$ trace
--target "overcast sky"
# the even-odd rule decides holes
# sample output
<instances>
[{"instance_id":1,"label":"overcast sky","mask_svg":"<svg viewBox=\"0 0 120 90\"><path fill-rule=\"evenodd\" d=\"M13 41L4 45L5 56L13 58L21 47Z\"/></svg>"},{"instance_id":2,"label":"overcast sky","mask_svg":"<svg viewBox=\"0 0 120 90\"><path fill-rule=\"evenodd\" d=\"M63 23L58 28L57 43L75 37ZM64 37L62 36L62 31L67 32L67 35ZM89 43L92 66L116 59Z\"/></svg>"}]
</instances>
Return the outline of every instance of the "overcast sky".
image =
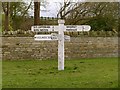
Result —
<instances>
[{"instance_id":1,"label":"overcast sky","mask_svg":"<svg viewBox=\"0 0 120 90\"><path fill-rule=\"evenodd\" d=\"M56 15L60 7L58 2L48 2L48 4L46 4L46 8L42 7L41 6L41 10L40 14L41 16L52 17L56 17ZM56 0L54 0L54 1L55 1ZM45 10L45 11L44 12L44 10Z\"/></svg>"}]
</instances>

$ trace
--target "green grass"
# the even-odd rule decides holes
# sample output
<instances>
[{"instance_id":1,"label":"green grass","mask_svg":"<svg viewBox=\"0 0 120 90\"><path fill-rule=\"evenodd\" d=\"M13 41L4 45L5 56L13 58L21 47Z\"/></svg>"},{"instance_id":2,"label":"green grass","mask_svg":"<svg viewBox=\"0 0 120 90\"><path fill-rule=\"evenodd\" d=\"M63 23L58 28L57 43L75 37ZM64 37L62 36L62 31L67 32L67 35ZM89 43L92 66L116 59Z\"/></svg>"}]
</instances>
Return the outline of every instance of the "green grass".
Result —
<instances>
[{"instance_id":1,"label":"green grass","mask_svg":"<svg viewBox=\"0 0 120 90\"><path fill-rule=\"evenodd\" d=\"M58 71L57 68L57 60L47 60L41 61L37 60L15 61L3 61L3 77L2 75L3 83L3 88L117 88L118 86L118 59L116 58L98 58L96 59L89 59L71 60L66 60L65 63L65 70L63 71Z\"/></svg>"}]
</instances>

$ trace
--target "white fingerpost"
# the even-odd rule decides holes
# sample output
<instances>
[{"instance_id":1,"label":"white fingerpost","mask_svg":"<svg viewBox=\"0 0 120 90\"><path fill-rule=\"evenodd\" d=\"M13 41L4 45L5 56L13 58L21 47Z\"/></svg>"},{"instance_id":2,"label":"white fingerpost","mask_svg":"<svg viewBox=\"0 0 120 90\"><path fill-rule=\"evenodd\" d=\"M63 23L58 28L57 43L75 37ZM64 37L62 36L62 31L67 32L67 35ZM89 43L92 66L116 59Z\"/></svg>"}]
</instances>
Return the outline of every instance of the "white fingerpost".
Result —
<instances>
[{"instance_id":1,"label":"white fingerpost","mask_svg":"<svg viewBox=\"0 0 120 90\"><path fill-rule=\"evenodd\" d=\"M45 33L45 35L41 35L41 34L39 35L35 35L34 37L36 42L37 41L53 41L58 40L58 70L64 70L64 41L70 41L70 36L65 35L64 37L64 31L69 32L85 31L90 31L91 27L88 25L68 25L64 26L65 21L63 20L58 20L58 24L60 25L56 26L46 25L32 26L31 29L33 32L52 32L50 31L54 32L58 32L58 34L54 33L46 35Z\"/></svg>"},{"instance_id":2,"label":"white fingerpost","mask_svg":"<svg viewBox=\"0 0 120 90\"><path fill-rule=\"evenodd\" d=\"M59 34L58 41L58 70L64 70L64 32L65 26L64 25L65 21L63 20L58 20L59 27L58 34Z\"/></svg>"}]
</instances>

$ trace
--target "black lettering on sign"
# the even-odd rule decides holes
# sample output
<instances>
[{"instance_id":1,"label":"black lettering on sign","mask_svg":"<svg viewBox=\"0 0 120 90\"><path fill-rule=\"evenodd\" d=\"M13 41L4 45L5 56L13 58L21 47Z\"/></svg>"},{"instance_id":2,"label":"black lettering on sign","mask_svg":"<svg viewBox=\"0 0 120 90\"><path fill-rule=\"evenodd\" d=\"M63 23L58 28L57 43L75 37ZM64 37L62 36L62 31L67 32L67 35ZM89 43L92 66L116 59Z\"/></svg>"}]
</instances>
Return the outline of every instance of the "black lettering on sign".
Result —
<instances>
[{"instance_id":1,"label":"black lettering on sign","mask_svg":"<svg viewBox=\"0 0 120 90\"><path fill-rule=\"evenodd\" d=\"M50 28L50 26L39 26L36 28Z\"/></svg>"},{"instance_id":2,"label":"black lettering on sign","mask_svg":"<svg viewBox=\"0 0 120 90\"><path fill-rule=\"evenodd\" d=\"M48 32L48 29L42 29L38 28L36 29L35 27L34 31L37 32L39 31L44 32Z\"/></svg>"},{"instance_id":3,"label":"black lettering on sign","mask_svg":"<svg viewBox=\"0 0 120 90\"><path fill-rule=\"evenodd\" d=\"M50 26L33 26L33 28L50 28Z\"/></svg>"},{"instance_id":4,"label":"black lettering on sign","mask_svg":"<svg viewBox=\"0 0 120 90\"><path fill-rule=\"evenodd\" d=\"M66 31L77 31L77 26L73 25L67 25L66 27Z\"/></svg>"},{"instance_id":5,"label":"black lettering on sign","mask_svg":"<svg viewBox=\"0 0 120 90\"><path fill-rule=\"evenodd\" d=\"M65 27L67 28L76 28L76 26L72 25L68 26Z\"/></svg>"},{"instance_id":6,"label":"black lettering on sign","mask_svg":"<svg viewBox=\"0 0 120 90\"><path fill-rule=\"evenodd\" d=\"M38 29L34 29L35 32L38 32L40 30Z\"/></svg>"},{"instance_id":7,"label":"black lettering on sign","mask_svg":"<svg viewBox=\"0 0 120 90\"><path fill-rule=\"evenodd\" d=\"M47 31L49 30L47 29L40 29L40 31L48 32Z\"/></svg>"},{"instance_id":8,"label":"black lettering on sign","mask_svg":"<svg viewBox=\"0 0 120 90\"><path fill-rule=\"evenodd\" d=\"M44 36L41 38L45 39L48 38Z\"/></svg>"},{"instance_id":9,"label":"black lettering on sign","mask_svg":"<svg viewBox=\"0 0 120 90\"><path fill-rule=\"evenodd\" d=\"M52 36L51 39L57 39L57 37L56 36Z\"/></svg>"},{"instance_id":10,"label":"black lettering on sign","mask_svg":"<svg viewBox=\"0 0 120 90\"><path fill-rule=\"evenodd\" d=\"M51 36L46 37L49 39L51 39Z\"/></svg>"},{"instance_id":11,"label":"black lettering on sign","mask_svg":"<svg viewBox=\"0 0 120 90\"><path fill-rule=\"evenodd\" d=\"M77 29L71 29L73 28L70 29L66 29L66 31L77 31Z\"/></svg>"}]
</instances>

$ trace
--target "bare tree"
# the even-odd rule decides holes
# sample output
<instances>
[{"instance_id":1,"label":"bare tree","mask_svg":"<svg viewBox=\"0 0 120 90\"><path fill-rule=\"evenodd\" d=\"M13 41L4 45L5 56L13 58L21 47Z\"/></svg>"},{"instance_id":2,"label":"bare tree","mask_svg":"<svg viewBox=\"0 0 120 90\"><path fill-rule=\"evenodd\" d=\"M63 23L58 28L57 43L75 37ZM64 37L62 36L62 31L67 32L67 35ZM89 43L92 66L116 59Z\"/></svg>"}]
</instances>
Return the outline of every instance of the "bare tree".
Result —
<instances>
[{"instance_id":1,"label":"bare tree","mask_svg":"<svg viewBox=\"0 0 120 90\"><path fill-rule=\"evenodd\" d=\"M59 17L66 19L66 24L89 24L94 27L94 30L111 30L116 27L117 27L119 12L118 8L119 6L120 5L116 2L83 2L75 3L68 1L70 2L66 2L60 9L57 16L61 16Z\"/></svg>"},{"instance_id":2,"label":"bare tree","mask_svg":"<svg viewBox=\"0 0 120 90\"><path fill-rule=\"evenodd\" d=\"M68 1L70 2L66 2L63 6L64 7L61 7L57 15L58 17L59 15L61 19L62 18L68 19L72 22L68 22L71 23L75 24L77 23L81 20L89 21L90 20L93 18L95 18L99 16L104 16L109 14L114 15L116 15L117 11L116 13L117 8L116 10L117 6L116 6L117 4L116 3L102 2L95 2L97 3L91 2L87 2L75 3ZM111 11L112 10L114 11Z\"/></svg>"}]
</instances>

